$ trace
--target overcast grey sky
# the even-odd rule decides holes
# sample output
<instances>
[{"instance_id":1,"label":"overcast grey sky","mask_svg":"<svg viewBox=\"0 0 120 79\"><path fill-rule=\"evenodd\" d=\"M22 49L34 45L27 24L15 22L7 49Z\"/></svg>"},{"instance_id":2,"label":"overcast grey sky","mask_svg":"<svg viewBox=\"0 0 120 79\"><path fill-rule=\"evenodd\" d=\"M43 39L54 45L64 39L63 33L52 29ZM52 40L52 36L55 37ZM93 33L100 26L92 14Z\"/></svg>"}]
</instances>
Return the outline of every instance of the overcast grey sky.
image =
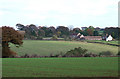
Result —
<instances>
[{"instance_id":1,"label":"overcast grey sky","mask_svg":"<svg viewBox=\"0 0 120 79\"><path fill-rule=\"evenodd\" d=\"M10 26L15 27L16 24L19 23L26 25L30 24L41 25L54 26L63 25L67 26L68 25L72 25L76 27L90 26L91 25L95 27L99 26L100 27L117 26L118 26L118 1L120 0L0 0L0 26Z\"/></svg>"}]
</instances>

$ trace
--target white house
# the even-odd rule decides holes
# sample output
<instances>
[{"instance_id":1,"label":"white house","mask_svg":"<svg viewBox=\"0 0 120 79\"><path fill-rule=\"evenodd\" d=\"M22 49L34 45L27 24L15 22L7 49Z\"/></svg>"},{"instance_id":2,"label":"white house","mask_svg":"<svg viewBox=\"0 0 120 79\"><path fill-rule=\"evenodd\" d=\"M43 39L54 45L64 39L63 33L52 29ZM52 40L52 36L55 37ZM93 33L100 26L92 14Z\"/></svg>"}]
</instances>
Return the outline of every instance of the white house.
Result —
<instances>
[{"instance_id":1,"label":"white house","mask_svg":"<svg viewBox=\"0 0 120 79\"><path fill-rule=\"evenodd\" d=\"M81 35L80 38L84 38L84 35Z\"/></svg>"},{"instance_id":2,"label":"white house","mask_svg":"<svg viewBox=\"0 0 120 79\"><path fill-rule=\"evenodd\" d=\"M106 41L112 41L113 39L113 38L110 34L106 39Z\"/></svg>"},{"instance_id":3,"label":"white house","mask_svg":"<svg viewBox=\"0 0 120 79\"><path fill-rule=\"evenodd\" d=\"M80 36L82 34L78 33L77 36Z\"/></svg>"}]
</instances>

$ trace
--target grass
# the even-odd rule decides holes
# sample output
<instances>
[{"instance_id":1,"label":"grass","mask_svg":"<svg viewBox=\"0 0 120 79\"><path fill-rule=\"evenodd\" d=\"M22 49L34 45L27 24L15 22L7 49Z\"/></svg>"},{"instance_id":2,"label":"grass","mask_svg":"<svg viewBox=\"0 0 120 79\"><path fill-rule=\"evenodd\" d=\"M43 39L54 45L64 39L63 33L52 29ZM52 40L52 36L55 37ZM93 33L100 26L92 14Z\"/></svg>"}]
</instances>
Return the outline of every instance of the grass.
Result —
<instances>
[{"instance_id":1,"label":"grass","mask_svg":"<svg viewBox=\"0 0 120 79\"><path fill-rule=\"evenodd\" d=\"M0 78L2 78L2 59L0 57Z\"/></svg>"},{"instance_id":2,"label":"grass","mask_svg":"<svg viewBox=\"0 0 120 79\"><path fill-rule=\"evenodd\" d=\"M79 58L6 58L2 59L2 73L3 77L113 77L118 76L118 57L83 57ZM114 53L115 54L117 54L118 50L118 48L117 46L113 46L100 44L83 42L75 41L48 41L30 40L24 40L23 46L19 48L17 48L13 45L11 45L12 50L16 51L19 55L30 54L49 55L52 53L55 54L57 54L61 52L65 53L67 51L75 48L76 47L81 47L87 49L88 49L89 52L92 52L97 54L103 51L110 51Z\"/></svg>"},{"instance_id":3,"label":"grass","mask_svg":"<svg viewBox=\"0 0 120 79\"><path fill-rule=\"evenodd\" d=\"M3 77L105 77L114 77L118 76L118 58L116 57L97 57L93 58L87 57L89 58L4 58L3 61Z\"/></svg>"},{"instance_id":4,"label":"grass","mask_svg":"<svg viewBox=\"0 0 120 79\"><path fill-rule=\"evenodd\" d=\"M103 51L110 51L115 54L119 53L118 52L118 47L116 46L105 45L101 44L89 43L85 42L73 41L47 41L31 40L24 40L23 46L19 48L17 48L13 45L11 45L11 49L15 51L20 55L23 55L27 53L28 54L37 54L42 56L43 55L57 54L62 52L63 53L64 53L70 50L75 48L76 47L80 47L84 48L88 50L88 52L96 53L97 54Z\"/></svg>"},{"instance_id":5,"label":"grass","mask_svg":"<svg viewBox=\"0 0 120 79\"><path fill-rule=\"evenodd\" d=\"M120 41L110 41L98 40L87 40L91 42L96 42L107 43L111 44L120 45L119 42Z\"/></svg>"}]
</instances>

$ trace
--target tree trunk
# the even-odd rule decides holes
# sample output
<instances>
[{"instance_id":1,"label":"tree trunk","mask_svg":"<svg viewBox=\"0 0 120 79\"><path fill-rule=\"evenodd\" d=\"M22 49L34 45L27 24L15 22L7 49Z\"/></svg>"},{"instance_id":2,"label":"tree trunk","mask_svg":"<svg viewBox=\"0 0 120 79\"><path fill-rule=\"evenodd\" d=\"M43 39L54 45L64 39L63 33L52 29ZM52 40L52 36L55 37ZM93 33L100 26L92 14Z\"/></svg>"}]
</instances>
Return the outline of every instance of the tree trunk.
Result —
<instances>
[{"instance_id":1,"label":"tree trunk","mask_svg":"<svg viewBox=\"0 0 120 79\"><path fill-rule=\"evenodd\" d=\"M10 48L8 43L2 43L2 56L3 58L7 58L12 56L16 56L17 55L16 52L15 52L11 50L10 49Z\"/></svg>"}]
</instances>

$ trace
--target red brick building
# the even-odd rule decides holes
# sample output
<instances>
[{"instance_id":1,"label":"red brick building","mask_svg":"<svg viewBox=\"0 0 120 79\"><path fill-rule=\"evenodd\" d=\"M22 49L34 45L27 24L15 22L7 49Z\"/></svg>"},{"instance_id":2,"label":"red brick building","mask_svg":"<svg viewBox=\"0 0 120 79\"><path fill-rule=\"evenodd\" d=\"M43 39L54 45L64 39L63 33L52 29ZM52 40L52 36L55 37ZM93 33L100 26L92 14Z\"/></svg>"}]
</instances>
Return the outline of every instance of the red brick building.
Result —
<instances>
[{"instance_id":1,"label":"red brick building","mask_svg":"<svg viewBox=\"0 0 120 79\"><path fill-rule=\"evenodd\" d=\"M100 36L84 36L85 40L102 40L102 37Z\"/></svg>"}]
</instances>

